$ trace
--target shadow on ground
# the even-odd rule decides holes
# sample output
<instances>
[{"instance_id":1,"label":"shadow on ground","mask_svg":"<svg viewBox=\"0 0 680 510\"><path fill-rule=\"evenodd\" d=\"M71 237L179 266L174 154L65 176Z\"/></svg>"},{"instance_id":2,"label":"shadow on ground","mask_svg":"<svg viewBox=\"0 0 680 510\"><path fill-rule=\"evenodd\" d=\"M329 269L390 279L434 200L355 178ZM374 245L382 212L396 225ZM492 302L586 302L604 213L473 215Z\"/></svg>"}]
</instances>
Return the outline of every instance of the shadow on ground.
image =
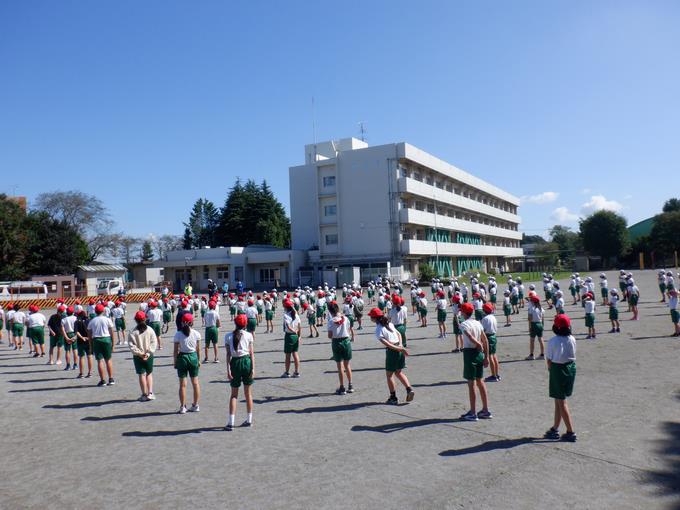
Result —
<instances>
[{"instance_id":1,"label":"shadow on ground","mask_svg":"<svg viewBox=\"0 0 680 510\"><path fill-rule=\"evenodd\" d=\"M454 419L422 419L406 422L402 422L392 423L374 426L370 426L356 425L351 428L352 431L364 431L386 433L390 433L408 429L439 424L455 423L460 420Z\"/></svg>"},{"instance_id":2,"label":"shadow on ground","mask_svg":"<svg viewBox=\"0 0 680 510\"><path fill-rule=\"evenodd\" d=\"M508 449L527 444L537 443L554 442L554 441L528 437L521 437L523 438L509 439L505 439L490 441L466 448L446 450L439 453L440 456L450 457L491 451Z\"/></svg>"},{"instance_id":3,"label":"shadow on ground","mask_svg":"<svg viewBox=\"0 0 680 510\"><path fill-rule=\"evenodd\" d=\"M133 431L125 432L121 434L124 437L163 437L184 435L193 434L197 434L205 432L217 432L224 431L224 427L199 427L199 428L176 430L143 431Z\"/></svg>"},{"instance_id":4,"label":"shadow on ground","mask_svg":"<svg viewBox=\"0 0 680 510\"><path fill-rule=\"evenodd\" d=\"M66 404L48 404L43 406L44 409L78 409L94 407L102 407L102 406L137 402L137 399L116 399L114 400L91 402L76 403Z\"/></svg>"}]
</instances>

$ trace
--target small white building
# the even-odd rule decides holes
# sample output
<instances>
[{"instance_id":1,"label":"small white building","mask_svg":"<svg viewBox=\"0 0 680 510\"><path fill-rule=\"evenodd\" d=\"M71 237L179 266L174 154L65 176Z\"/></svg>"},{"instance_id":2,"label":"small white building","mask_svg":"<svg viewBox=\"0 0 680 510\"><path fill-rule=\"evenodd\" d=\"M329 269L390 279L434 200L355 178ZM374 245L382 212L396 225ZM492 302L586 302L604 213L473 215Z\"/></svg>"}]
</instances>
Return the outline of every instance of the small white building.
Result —
<instances>
[{"instance_id":1,"label":"small white building","mask_svg":"<svg viewBox=\"0 0 680 510\"><path fill-rule=\"evenodd\" d=\"M274 287L293 287L299 284L299 269L306 263L306 252L299 250L289 250L263 245L251 245L247 247L224 247L169 251L164 258L154 262L154 267L163 268L164 279L172 283L176 291L183 289L186 282L190 282L195 291L207 291L208 279L212 279L220 289L226 281L232 290L240 280L246 289L270 289Z\"/></svg>"},{"instance_id":2,"label":"small white building","mask_svg":"<svg viewBox=\"0 0 680 510\"><path fill-rule=\"evenodd\" d=\"M472 269L506 269L524 255L520 246L518 198L407 143L394 143L372 147L359 139L352 138L305 145L305 165L289 167L289 178L292 236L292 249L309 251L309 261L318 282L327 272L349 267L360 267L362 281L385 273L403 280L417 274L420 263L427 263L443 276L457 275Z\"/></svg>"},{"instance_id":3,"label":"small white building","mask_svg":"<svg viewBox=\"0 0 680 510\"><path fill-rule=\"evenodd\" d=\"M102 282L107 282L114 279L122 279L124 283L126 280L127 270L124 266L116 264L93 264L78 266L76 276L88 296L97 295L97 289Z\"/></svg>"}]
</instances>

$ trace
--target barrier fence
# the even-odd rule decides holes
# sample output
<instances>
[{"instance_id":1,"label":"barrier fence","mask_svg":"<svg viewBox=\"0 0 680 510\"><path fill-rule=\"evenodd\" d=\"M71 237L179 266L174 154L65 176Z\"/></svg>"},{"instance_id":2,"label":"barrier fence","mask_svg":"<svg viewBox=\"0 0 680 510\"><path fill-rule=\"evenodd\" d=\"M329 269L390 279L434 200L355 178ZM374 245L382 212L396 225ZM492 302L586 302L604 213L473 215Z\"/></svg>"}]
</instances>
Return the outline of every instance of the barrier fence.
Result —
<instances>
[{"instance_id":1,"label":"barrier fence","mask_svg":"<svg viewBox=\"0 0 680 510\"><path fill-rule=\"evenodd\" d=\"M10 303L17 304L23 309L27 308L31 305L35 305L42 309L52 308L56 308L57 304L57 298L51 298L47 299L15 299L2 302L2 306L6 308ZM119 297L116 295L98 295L96 296L85 296L77 298L64 298L63 301L66 306L74 305L78 299L82 305L87 305L90 299L98 300L103 299L115 301ZM157 300L161 298L161 293L157 292L150 292L148 293L130 293L125 296L125 302L130 303L140 303L152 298Z\"/></svg>"}]
</instances>

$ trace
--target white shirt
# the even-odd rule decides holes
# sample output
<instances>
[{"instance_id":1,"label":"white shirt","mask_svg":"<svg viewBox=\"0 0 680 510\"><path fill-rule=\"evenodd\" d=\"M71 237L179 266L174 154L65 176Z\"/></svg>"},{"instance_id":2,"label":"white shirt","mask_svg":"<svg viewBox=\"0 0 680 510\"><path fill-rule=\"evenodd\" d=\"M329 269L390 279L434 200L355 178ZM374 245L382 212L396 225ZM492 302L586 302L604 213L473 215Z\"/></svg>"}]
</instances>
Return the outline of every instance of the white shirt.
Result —
<instances>
[{"instance_id":1,"label":"white shirt","mask_svg":"<svg viewBox=\"0 0 680 510\"><path fill-rule=\"evenodd\" d=\"M61 323L63 328L66 333L74 333L75 331L75 324L78 318L74 315L70 315L72 316L67 316L62 319Z\"/></svg>"},{"instance_id":2,"label":"white shirt","mask_svg":"<svg viewBox=\"0 0 680 510\"><path fill-rule=\"evenodd\" d=\"M26 316L24 312L20 311L15 311L11 318L15 324L24 324L26 319Z\"/></svg>"},{"instance_id":3,"label":"white shirt","mask_svg":"<svg viewBox=\"0 0 680 510\"><path fill-rule=\"evenodd\" d=\"M196 352L197 346L201 339L201 336L199 332L193 329L192 328L188 337L181 331L177 331L174 337L173 342L179 344L179 351L183 353L189 353Z\"/></svg>"},{"instance_id":4,"label":"white shirt","mask_svg":"<svg viewBox=\"0 0 680 510\"><path fill-rule=\"evenodd\" d=\"M114 319L118 319L123 318L124 314L124 310L120 307L117 307L113 309L111 313Z\"/></svg>"},{"instance_id":5,"label":"white shirt","mask_svg":"<svg viewBox=\"0 0 680 510\"><path fill-rule=\"evenodd\" d=\"M233 349L233 331L225 335L225 346L229 355L233 357L241 357L250 355L250 347L254 342L252 334L245 330L241 330L241 335L236 350Z\"/></svg>"},{"instance_id":6,"label":"white shirt","mask_svg":"<svg viewBox=\"0 0 680 510\"><path fill-rule=\"evenodd\" d=\"M292 334L298 334L298 330L300 327L301 322L300 319L299 314L296 313L294 320L290 313L285 313L283 316L283 320L284 332Z\"/></svg>"},{"instance_id":7,"label":"white shirt","mask_svg":"<svg viewBox=\"0 0 680 510\"><path fill-rule=\"evenodd\" d=\"M213 327L217 325L218 317L219 319L218 313L213 309L211 309L206 312L204 319L206 328L207 327Z\"/></svg>"},{"instance_id":8,"label":"white shirt","mask_svg":"<svg viewBox=\"0 0 680 510\"><path fill-rule=\"evenodd\" d=\"M461 330L463 334L463 340L464 348L478 348L468 337L468 335L481 343L481 336L483 332L483 328L480 322L476 320L471 317L460 324Z\"/></svg>"},{"instance_id":9,"label":"white shirt","mask_svg":"<svg viewBox=\"0 0 680 510\"><path fill-rule=\"evenodd\" d=\"M576 343L575 339L571 334L567 337L563 336L553 336L547 343L545 354L546 359L556 363L564 364L575 360Z\"/></svg>"},{"instance_id":10,"label":"white shirt","mask_svg":"<svg viewBox=\"0 0 680 510\"><path fill-rule=\"evenodd\" d=\"M257 308L254 306L250 306L245 310L247 319L253 319L257 318L258 313L257 312Z\"/></svg>"},{"instance_id":11,"label":"white shirt","mask_svg":"<svg viewBox=\"0 0 680 510\"><path fill-rule=\"evenodd\" d=\"M542 308L533 305L529 313L530 321L536 323L542 322L542 321L544 317L544 313Z\"/></svg>"},{"instance_id":12,"label":"white shirt","mask_svg":"<svg viewBox=\"0 0 680 510\"><path fill-rule=\"evenodd\" d=\"M497 332L497 321L496 317L492 314L488 314L483 317L481 321L484 331L488 335L495 335Z\"/></svg>"},{"instance_id":13,"label":"white shirt","mask_svg":"<svg viewBox=\"0 0 680 510\"><path fill-rule=\"evenodd\" d=\"M391 321L393 325L402 325L406 323L407 318L407 314L406 307L402 306L399 310L395 307L389 311L389 316Z\"/></svg>"},{"instance_id":14,"label":"white shirt","mask_svg":"<svg viewBox=\"0 0 680 510\"><path fill-rule=\"evenodd\" d=\"M375 331L375 335L378 341L384 340L391 344L396 346L400 344L400 336L398 332L394 329L390 330L383 326L378 324Z\"/></svg>"},{"instance_id":15,"label":"white shirt","mask_svg":"<svg viewBox=\"0 0 680 510\"><path fill-rule=\"evenodd\" d=\"M611 295L609 299L610 307L614 309L616 309L618 305L619 298L618 295Z\"/></svg>"},{"instance_id":16,"label":"white shirt","mask_svg":"<svg viewBox=\"0 0 680 510\"><path fill-rule=\"evenodd\" d=\"M162 321L162 311L158 308L150 308L147 312L147 316L149 323L160 322Z\"/></svg>"},{"instance_id":17,"label":"white shirt","mask_svg":"<svg viewBox=\"0 0 680 510\"><path fill-rule=\"evenodd\" d=\"M114 327L112 322L109 318L102 315L98 315L89 321L87 328L90 333L91 333L93 338L110 337L111 335L110 330Z\"/></svg>"},{"instance_id":18,"label":"white shirt","mask_svg":"<svg viewBox=\"0 0 680 510\"><path fill-rule=\"evenodd\" d=\"M595 300L587 300L585 304L585 313L591 313L589 314L595 313L595 307L596 305Z\"/></svg>"},{"instance_id":19,"label":"white shirt","mask_svg":"<svg viewBox=\"0 0 680 510\"><path fill-rule=\"evenodd\" d=\"M28 328L40 327L44 327L46 324L46 320L45 316L41 313L33 313L28 316L27 325L28 323Z\"/></svg>"},{"instance_id":20,"label":"white shirt","mask_svg":"<svg viewBox=\"0 0 680 510\"><path fill-rule=\"evenodd\" d=\"M436 305L436 309L439 310L446 310L447 306L447 303L445 299L443 298L441 298L437 300Z\"/></svg>"},{"instance_id":21,"label":"white shirt","mask_svg":"<svg viewBox=\"0 0 680 510\"><path fill-rule=\"evenodd\" d=\"M332 338L346 338L350 336L350 325L349 321L346 317L342 315L338 315L329 320L327 326L327 330L332 334Z\"/></svg>"},{"instance_id":22,"label":"white shirt","mask_svg":"<svg viewBox=\"0 0 680 510\"><path fill-rule=\"evenodd\" d=\"M670 310L677 310L678 304L678 297L677 295L669 297L668 306Z\"/></svg>"}]
</instances>

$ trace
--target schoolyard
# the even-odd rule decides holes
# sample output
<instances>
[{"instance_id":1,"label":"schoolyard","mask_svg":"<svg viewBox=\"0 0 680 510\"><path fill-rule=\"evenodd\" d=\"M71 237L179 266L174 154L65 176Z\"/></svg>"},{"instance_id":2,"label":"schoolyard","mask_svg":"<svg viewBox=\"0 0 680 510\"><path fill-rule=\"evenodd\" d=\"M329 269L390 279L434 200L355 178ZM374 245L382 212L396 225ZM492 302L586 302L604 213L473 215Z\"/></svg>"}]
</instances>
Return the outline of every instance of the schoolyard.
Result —
<instances>
[{"instance_id":1,"label":"schoolyard","mask_svg":"<svg viewBox=\"0 0 680 510\"><path fill-rule=\"evenodd\" d=\"M548 396L546 363L523 360L528 353L528 330L524 310L507 329L499 310L499 353L502 381L488 384L493 419L468 424L457 419L468 407L466 386L462 378L462 355L451 353L453 338L437 340L436 314L431 313L428 329L418 328L410 315L408 373L417 395L412 403L396 407L385 405L384 349L378 344L368 321L353 345L354 394L336 397L337 378L328 338L302 338L302 378L282 380L283 360L279 309L275 318L276 334L257 334L254 427L224 431L228 403L223 346L220 350L221 363L201 365L201 412L178 415L177 378L172 366L171 328L155 361L155 402L138 403L139 390L128 348L118 348L114 356L116 386L96 388L97 378L76 380L73 372L8 348L6 336L0 350L0 385L2 466L0 508L255 508L589 508L680 508L680 386L677 361L680 339L670 337L672 326L667 306L660 304L654 271L633 271L641 293L641 321L633 322L621 303L621 334L610 334L605 308L597 306L597 340L586 341L582 307L566 303L578 342L576 392L570 401L578 437L576 444L542 440L552 420L553 405ZM221 336L230 328L227 309L223 306ZM243 422L246 405L239 403L236 422ZM554 314L546 311L546 339ZM616 272L609 271L610 286L618 283ZM129 326L136 307L130 304L127 315Z\"/></svg>"}]
</instances>

